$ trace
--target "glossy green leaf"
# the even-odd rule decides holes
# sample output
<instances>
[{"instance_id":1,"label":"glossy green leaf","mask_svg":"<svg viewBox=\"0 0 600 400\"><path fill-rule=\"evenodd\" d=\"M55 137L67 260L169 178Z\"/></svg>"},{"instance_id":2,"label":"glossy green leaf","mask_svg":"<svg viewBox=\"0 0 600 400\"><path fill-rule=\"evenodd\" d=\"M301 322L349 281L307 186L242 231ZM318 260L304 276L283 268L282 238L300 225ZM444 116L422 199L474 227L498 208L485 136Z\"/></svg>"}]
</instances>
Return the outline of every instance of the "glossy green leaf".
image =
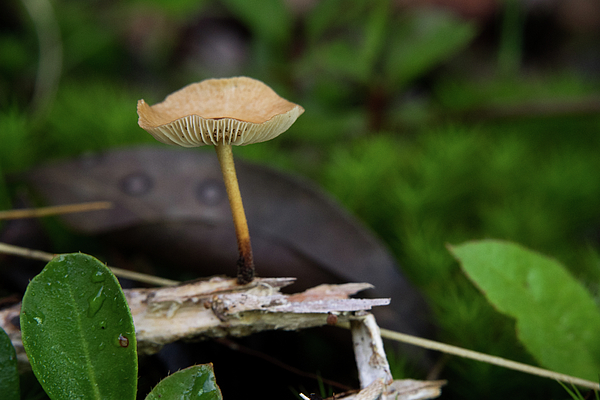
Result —
<instances>
[{"instance_id":1,"label":"glossy green leaf","mask_svg":"<svg viewBox=\"0 0 600 400\"><path fill-rule=\"evenodd\" d=\"M73 399L124 400L135 399L137 384L137 355L134 325L125 297L115 277L105 265L91 256L78 253L59 255L49 262L42 272L31 281L23 298L21 314L21 326L24 346L32 366L32 370L51 399Z\"/></svg>"},{"instance_id":2,"label":"glossy green leaf","mask_svg":"<svg viewBox=\"0 0 600 400\"><path fill-rule=\"evenodd\" d=\"M9 337L4 330L0 327L0 392L2 400L20 400L20 395L19 378L18 374L16 352Z\"/></svg>"},{"instance_id":3,"label":"glossy green leaf","mask_svg":"<svg viewBox=\"0 0 600 400\"><path fill-rule=\"evenodd\" d=\"M499 311L515 318L518 337L529 352L545 367L552 370L596 381L600 370L600 313L592 297L581 284L576 281L560 263L555 260L512 243L494 240L484 240L449 247L450 251L459 261L464 271Z\"/></svg>"},{"instance_id":4,"label":"glossy green leaf","mask_svg":"<svg viewBox=\"0 0 600 400\"><path fill-rule=\"evenodd\" d=\"M146 398L146 400L208 400L222 400L221 392L216 382L214 375L212 364L205 364L190 367L175 373L162 380L151 392Z\"/></svg>"}]
</instances>

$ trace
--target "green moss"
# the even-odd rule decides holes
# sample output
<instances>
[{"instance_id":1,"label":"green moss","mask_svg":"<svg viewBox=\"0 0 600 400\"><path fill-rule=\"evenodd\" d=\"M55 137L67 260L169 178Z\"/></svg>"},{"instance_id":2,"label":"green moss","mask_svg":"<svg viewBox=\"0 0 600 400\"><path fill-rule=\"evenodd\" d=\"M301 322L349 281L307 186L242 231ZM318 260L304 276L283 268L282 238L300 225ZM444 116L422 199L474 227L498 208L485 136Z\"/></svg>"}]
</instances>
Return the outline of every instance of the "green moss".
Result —
<instances>
[{"instance_id":1,"label":"green moss","mask_svg":"<svg viewBox=\"0 0 600 400\"><path fill-rule=\"evenodd\" d=\"M68 82L62 85L47 121L47 129L40 136L40 140L43 144L42 148L53 150L44 157L61 157L77 155L86 151L96 151L120 146L144 143L156 143L153 138L137 126L136 105L138 98L133 92L118 86L115 82L93 81L81 82Z\"/></svg>"},{"instance_id":2,"label":"green moss","mask_svg":"<svg viewBox=\"0 0 600 400\"><path fill-rule=\"evenodd\" d=\"M600 181L591 177L589 172L600 170L594 139L587 136L544 140L536 135L524 135L519 132L502 134L495 133L483 126L472 128L455 126L424 131L417 137L374 136L335 150L327 166L323 184L341 201L381 235L398 257L404 271L427 295L432 305L442 340L464 347L531 363L531 359L519 344L512 321L496 312L464 276L445 248L445 243L455 243L469 239L490 237L514 240L557 258L573 267L572 272L594 289L600 281L600 264L587 232L594 232L600 222ZM527 380L518 374L468 361L453 361L448 365L450 377L476 383L468 397L488 396L497 379L504 376L512 383L503 395L508 395ZM539 389L524 390L524 399Z\"/></svg>"},{"instance_id":3,"label":"green moss","mask_svg":"<svg viewBox=\"0 0 600 400\"><path fill-rule=\"evenodd\" d=\"M11 107L0 112L0 132L1 137L0 154L0 170L7 172L25 169L35 164L36 160L34 154L36 153L37 145L32 139L31 125L29 116L24 112L20 111L17 107Z\"/></svg>"}]
</instances>

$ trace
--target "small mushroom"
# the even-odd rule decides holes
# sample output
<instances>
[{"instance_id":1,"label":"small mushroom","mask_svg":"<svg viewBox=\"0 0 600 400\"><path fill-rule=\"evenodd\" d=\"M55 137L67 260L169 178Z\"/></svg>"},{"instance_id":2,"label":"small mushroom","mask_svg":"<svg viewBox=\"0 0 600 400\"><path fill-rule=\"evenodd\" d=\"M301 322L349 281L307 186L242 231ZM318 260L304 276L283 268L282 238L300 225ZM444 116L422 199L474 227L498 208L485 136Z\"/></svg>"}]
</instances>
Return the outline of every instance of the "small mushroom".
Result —
<instances>
[{"instance_id":1,"label":"small mushroom","mask_svg":"<svg viewBox=\"0 0 600 400\"><path fill-rule=\"evenodd\" d=\"M163 102L150 106L143 100L138 101L137 110L139 117L138 124L160 142L185 147L195 147L207 145L215 146L232 212L239 252L237 277L240 284L248 283L254 279L254 266L249 232L236 175L231 146L252 144L269 140L286 131L304 111L302 107L280 97L269 87L260 81L245 76L223 79L210 79L189 85L167 96Z\"/></svg>"}]
</instances>

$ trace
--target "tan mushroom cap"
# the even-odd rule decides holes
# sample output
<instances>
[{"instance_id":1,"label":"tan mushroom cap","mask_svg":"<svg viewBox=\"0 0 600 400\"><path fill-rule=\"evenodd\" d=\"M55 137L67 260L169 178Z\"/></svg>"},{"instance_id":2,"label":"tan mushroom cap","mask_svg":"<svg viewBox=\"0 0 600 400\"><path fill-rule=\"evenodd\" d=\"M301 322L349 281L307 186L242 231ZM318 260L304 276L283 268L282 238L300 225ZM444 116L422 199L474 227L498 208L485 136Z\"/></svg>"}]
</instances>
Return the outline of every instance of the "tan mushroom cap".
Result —
<instances>
[{"instance_id":1,"label":"tan mushroom cap","mask_svg":"<svg viewBox=\"0 0 600 400\"><path fill-rule=\"evenodd\" d=\"M161 142L186 147L222 144L243 145L270 140L286 131L304 111L302 107L278 96L271 88L260 81L245 76L225 79L210 79L189 85L167 96L163 102L150 106L143 100L138 101L137 111L139 116L138 124Z\"/></svg>"}]
</instances>

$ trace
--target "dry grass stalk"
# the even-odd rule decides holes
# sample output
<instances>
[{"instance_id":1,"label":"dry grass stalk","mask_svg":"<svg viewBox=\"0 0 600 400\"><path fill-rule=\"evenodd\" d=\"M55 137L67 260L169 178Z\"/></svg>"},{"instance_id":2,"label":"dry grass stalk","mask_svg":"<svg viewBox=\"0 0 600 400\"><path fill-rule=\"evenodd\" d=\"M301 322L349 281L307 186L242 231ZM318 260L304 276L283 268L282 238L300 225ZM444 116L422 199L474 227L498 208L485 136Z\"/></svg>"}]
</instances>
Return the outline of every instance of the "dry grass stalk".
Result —
<instances>
[{"instance_id":1,"label":"dry grass stalk","mask_svg":"<svg viewBox=\"0 0 600 400\"><path fill-rule=\"evenodd\" d=\"M109 209L113 207L112 202L104 201L96 201L98 202L93 202L73 204L35 208L25 209L19 209L0 211L0 220L7 220L29 218L36 218L57 215L91 211Z\"/></svg>"}]
</instances>

